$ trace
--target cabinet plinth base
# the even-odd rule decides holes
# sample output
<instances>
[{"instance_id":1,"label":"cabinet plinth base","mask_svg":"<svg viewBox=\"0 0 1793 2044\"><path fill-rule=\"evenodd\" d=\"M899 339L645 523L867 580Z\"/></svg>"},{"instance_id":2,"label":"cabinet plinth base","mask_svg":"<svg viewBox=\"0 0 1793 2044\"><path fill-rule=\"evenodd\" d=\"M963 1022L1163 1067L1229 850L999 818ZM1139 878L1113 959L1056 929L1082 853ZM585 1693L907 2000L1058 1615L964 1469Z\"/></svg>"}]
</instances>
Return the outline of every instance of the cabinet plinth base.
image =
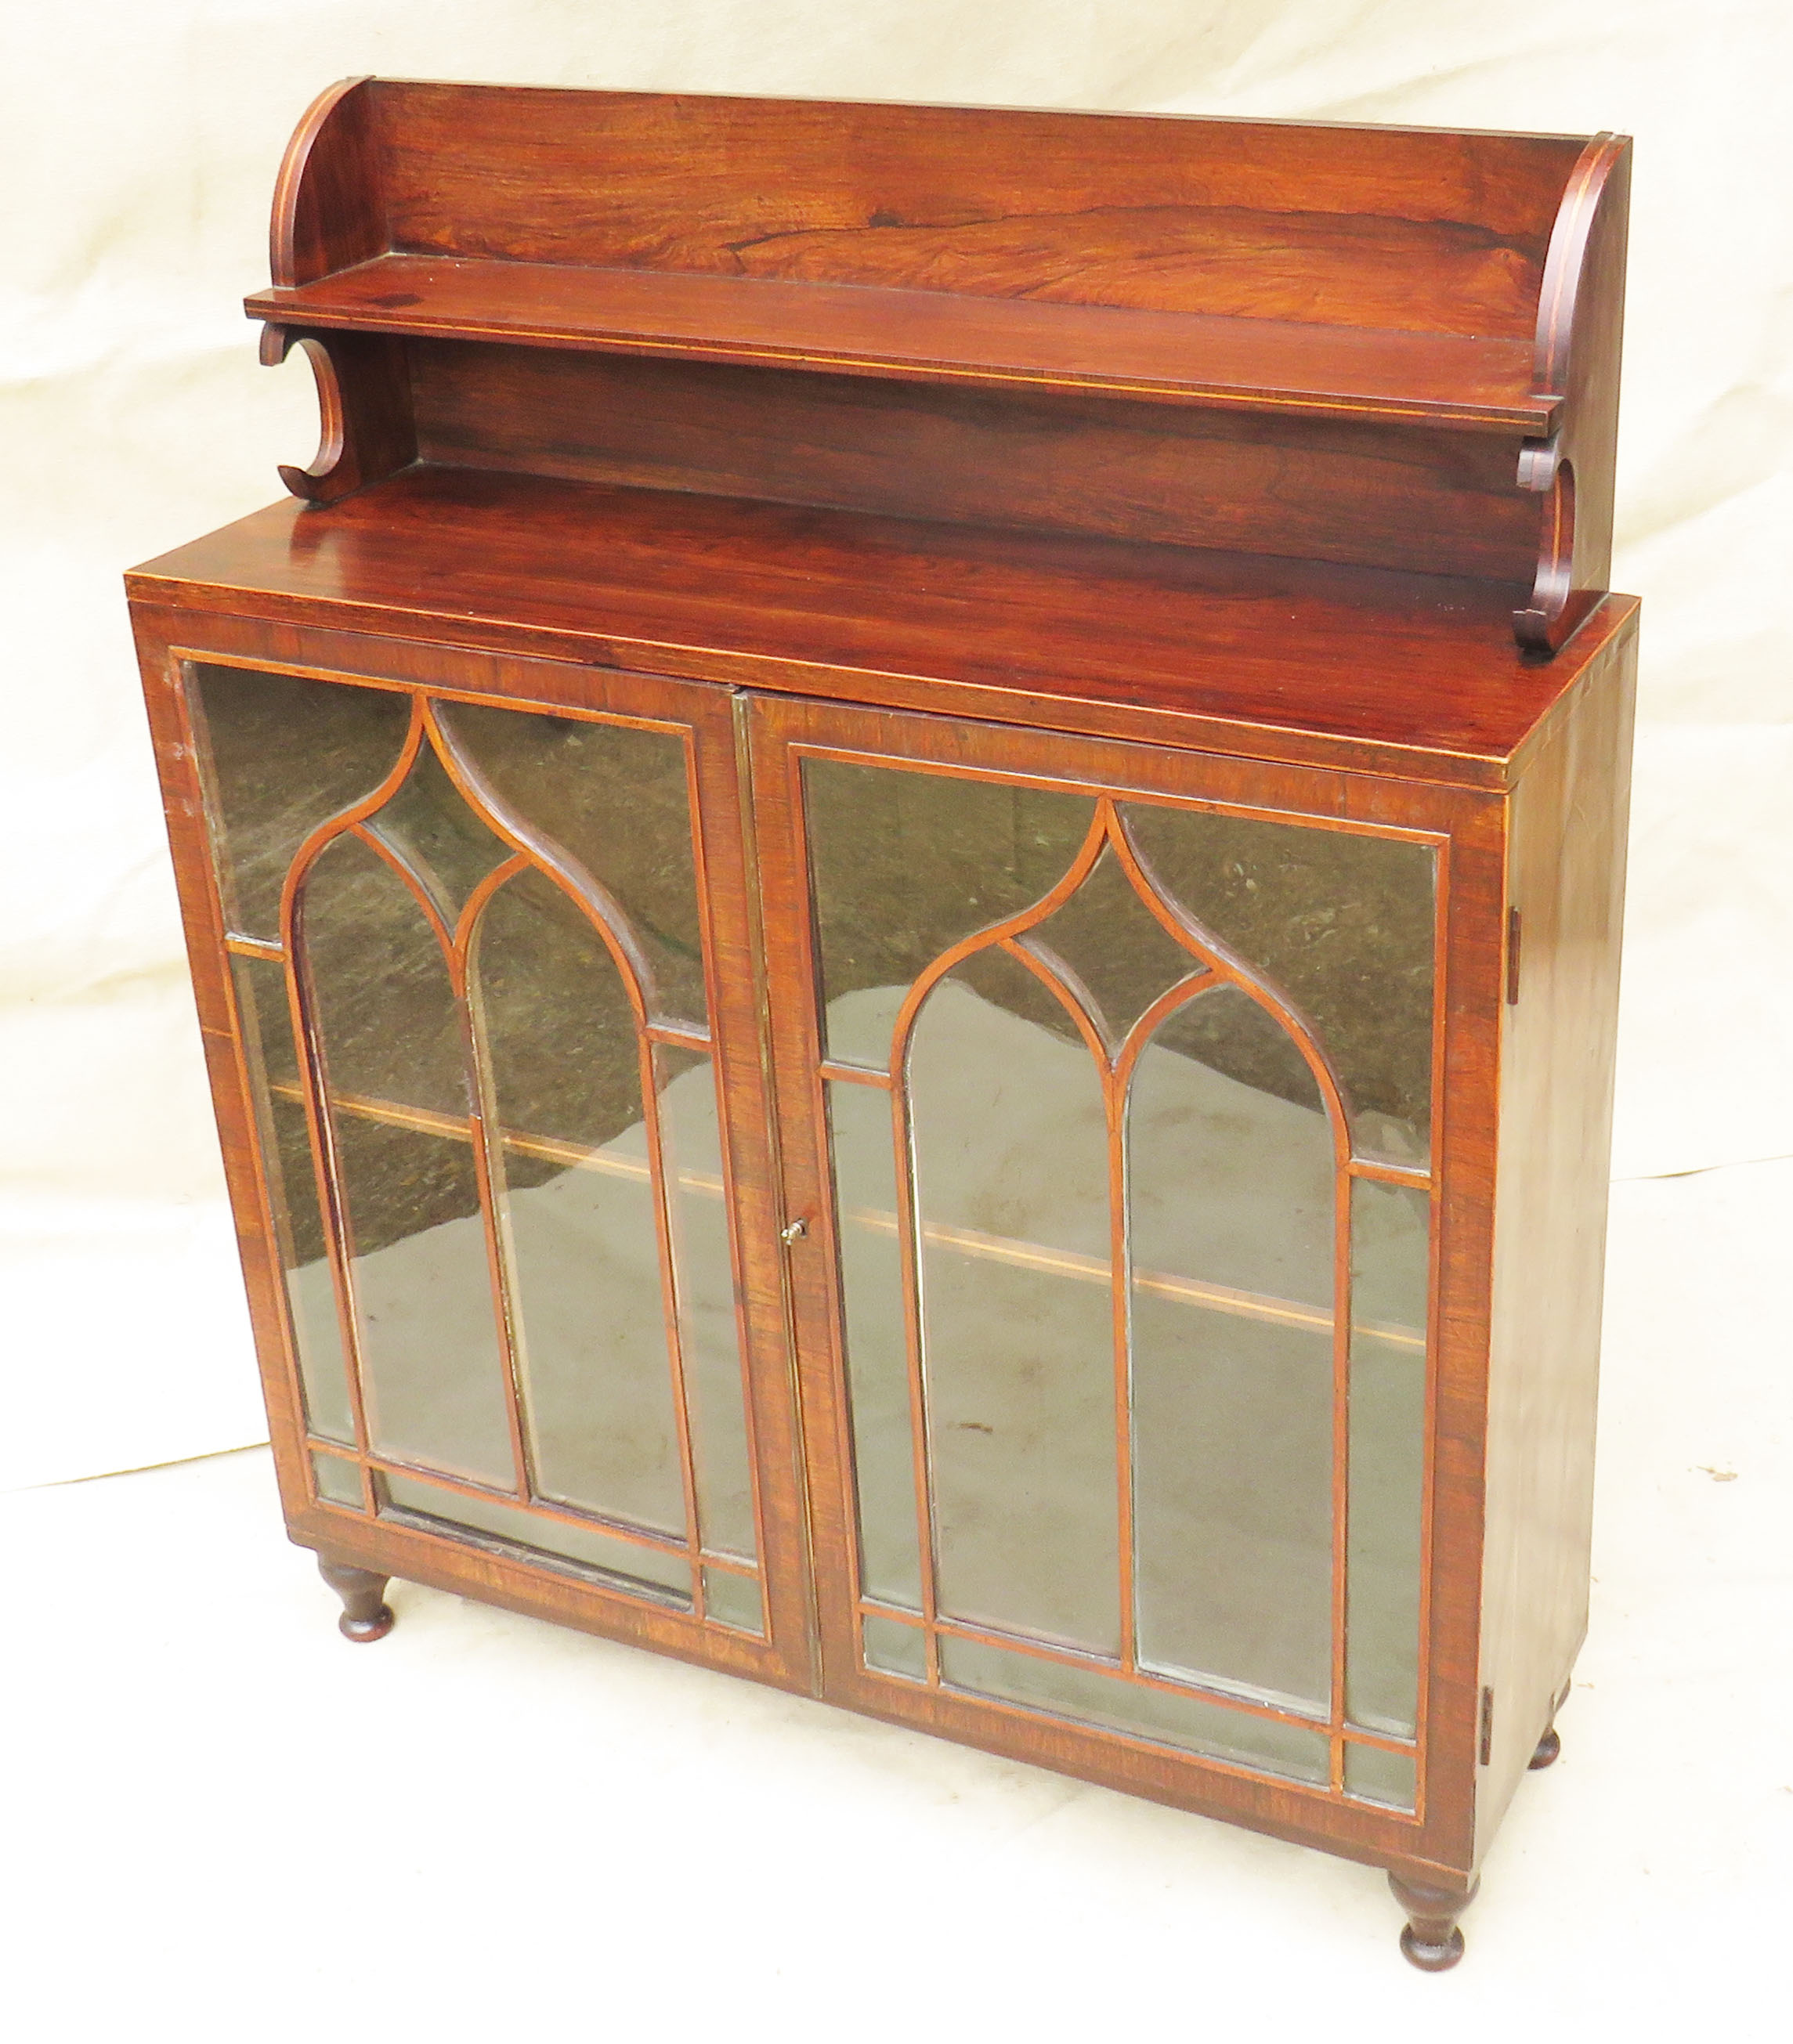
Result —
<instances>
[{"instance_id":1,"label":"cabinet plinth base","mask_svg":"<svg viewBox=\"0 0 1793 2044\"><path fill-rule=\"evenodd\" d=\"M383 1600L389 1577L352 1565L336 1562L321 1554L317 1562L321 1577L341 1597L344 1608L337 1623L344 1637L357 1643L369 1643L383 1638L394 1624L394 1613Z\"/></svg>"},{"instance_id":2,"label":"cabinet plinth base","mask_svg":"<svg viewBox=\"0 0 1793 2044\"><path fill-rule=\"evenodd\" d=\"M1464 1890L1449 1890L1408 1881L1391 1869L1388 1878L1391 1890L1409 1919L1400 1934L1400 1949L1408 1961L1420 1970L1440 1973L1456 1966L1464 1955L1465 1941L1456 1920L1475 1898L1479 1881Z\"/></svg>"}]
</instances>

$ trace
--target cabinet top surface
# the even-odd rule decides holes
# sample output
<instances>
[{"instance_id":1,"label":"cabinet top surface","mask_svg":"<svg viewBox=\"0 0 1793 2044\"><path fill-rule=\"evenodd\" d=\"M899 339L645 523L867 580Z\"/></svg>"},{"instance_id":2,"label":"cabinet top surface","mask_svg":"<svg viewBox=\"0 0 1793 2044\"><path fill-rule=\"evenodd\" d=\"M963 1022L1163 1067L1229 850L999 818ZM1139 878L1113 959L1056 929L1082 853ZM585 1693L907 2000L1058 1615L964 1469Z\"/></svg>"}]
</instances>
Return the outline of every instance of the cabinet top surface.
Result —
<instances>
[{"instance_id":1,"label":"cabinet top surface","mask_svg":"<svg viewBox=\"0 0 1793 2044\"><path fill-rule=\"evenodd\" d=\"M418 466L324 510L278 504L133 571L127 585L138 602L635 668L748 686L988 717L1487 787L1504 786L1528 735L1636 611L1633 599L1610 597L1554 661L1527 661L1512 645L1506 586L1113 540L1006 531L737 499Z\"/></svg>"}]
</instances>

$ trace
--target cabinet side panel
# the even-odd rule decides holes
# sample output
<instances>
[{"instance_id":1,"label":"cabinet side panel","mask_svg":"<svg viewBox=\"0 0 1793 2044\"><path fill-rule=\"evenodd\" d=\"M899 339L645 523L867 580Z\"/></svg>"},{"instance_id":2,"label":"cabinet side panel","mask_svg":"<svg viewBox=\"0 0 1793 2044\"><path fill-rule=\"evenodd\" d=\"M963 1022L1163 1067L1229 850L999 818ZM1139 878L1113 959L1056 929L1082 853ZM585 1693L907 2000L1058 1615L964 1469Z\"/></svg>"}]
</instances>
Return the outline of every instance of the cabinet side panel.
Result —
<instances>
[{"instance_id":1,"label":"cabinet side panel","mask_svg":"<svg viewBox=\"0 0 1793 2044\"><path fill-rule=\"evenodd\" d=\"M1587 1627L1596 1403L1635 674L1635 634L1628 631L1596 661L1532 760L1510 805L1508 906L1518 915L1518 1001L1507 1008L1503 1032L1487 1430L1482 1683L1493 1692L1491 1742L1478 1796L1477 1855L1484 1850L1564 1691Z\"/></svg>"}]
</instances>

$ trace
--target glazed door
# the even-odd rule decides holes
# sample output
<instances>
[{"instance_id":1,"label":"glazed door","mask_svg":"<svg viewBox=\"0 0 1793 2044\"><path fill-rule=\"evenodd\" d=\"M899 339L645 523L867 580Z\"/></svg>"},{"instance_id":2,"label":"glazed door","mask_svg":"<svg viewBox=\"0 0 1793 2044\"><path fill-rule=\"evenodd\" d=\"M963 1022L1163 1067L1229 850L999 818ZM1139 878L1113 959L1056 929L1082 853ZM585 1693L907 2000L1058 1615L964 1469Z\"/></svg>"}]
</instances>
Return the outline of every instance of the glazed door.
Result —
<instances>
[{"instance_id":1,"label":"glazed door","mask_svg":"<svg viewBox=\"0 0 1793 2044\"><path fill-rule=\"evenodd\" d=\"M733 720L727 694L697 685L360 641L371 674L172 647L161 712L171 780L198 769L186 815L204 817L206 842L180 860L203 1015L218 1049L214 1070L244 1240L267 1247L257 1325L288 1508L300 1536L347 1558L469 1589L768 1678L807 1683L810 1663L759 1043L750 982Z\"/></svg>"},{"instance_id":2,"label":"glazed door","mask_svg":"<svg viewBox=\"0 0 1793 2044\"><path fill-rule=\"evenodd\" d=\"M1295 1798L1329 1804L1336 1831L1407 1841L1422 1807L1435 1072L1443 833L1392 822L1395 798L1368 782L936 720L767 701L758 706L755 766L788 1205L808 1230L792 1249L827 1691L845 1702L1178 1800L1224 1804L1287 1825Z\"/></svg>"}]
</instances>

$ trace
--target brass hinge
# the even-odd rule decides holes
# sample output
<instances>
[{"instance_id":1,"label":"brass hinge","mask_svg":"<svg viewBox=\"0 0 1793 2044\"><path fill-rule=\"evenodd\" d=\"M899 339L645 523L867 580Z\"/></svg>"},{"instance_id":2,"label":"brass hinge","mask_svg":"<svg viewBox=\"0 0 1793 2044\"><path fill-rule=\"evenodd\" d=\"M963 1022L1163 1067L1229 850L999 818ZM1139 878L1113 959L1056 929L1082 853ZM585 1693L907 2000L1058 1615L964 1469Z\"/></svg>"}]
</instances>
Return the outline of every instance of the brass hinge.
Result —
<instances>
[{"instance_id":1,"label":"brass hinge","mask_svg":"<svg viewBox=\"0 0 1793 2044\"><path fill-rule=\"evenodd\" d=\"M1506 1001L1508 1005L1517 1005L1519 998L1519 986L1522 926L1521 912L1516 906L1508 911L1506 934Z\"/></svg>"},{"instance_id":2,"label":"brass hinge","mask_svg":"<svg viewBox=\"0 0 1793 2044\"><path fill-rule=\"evenodd\" d=\"M1491 1687L1485 1687L1481 1690L1479 1740L1479 1763L1484 1767L1491 1765L1492 1753L1495 1696Z\"/></svg>"}]
</instances>

